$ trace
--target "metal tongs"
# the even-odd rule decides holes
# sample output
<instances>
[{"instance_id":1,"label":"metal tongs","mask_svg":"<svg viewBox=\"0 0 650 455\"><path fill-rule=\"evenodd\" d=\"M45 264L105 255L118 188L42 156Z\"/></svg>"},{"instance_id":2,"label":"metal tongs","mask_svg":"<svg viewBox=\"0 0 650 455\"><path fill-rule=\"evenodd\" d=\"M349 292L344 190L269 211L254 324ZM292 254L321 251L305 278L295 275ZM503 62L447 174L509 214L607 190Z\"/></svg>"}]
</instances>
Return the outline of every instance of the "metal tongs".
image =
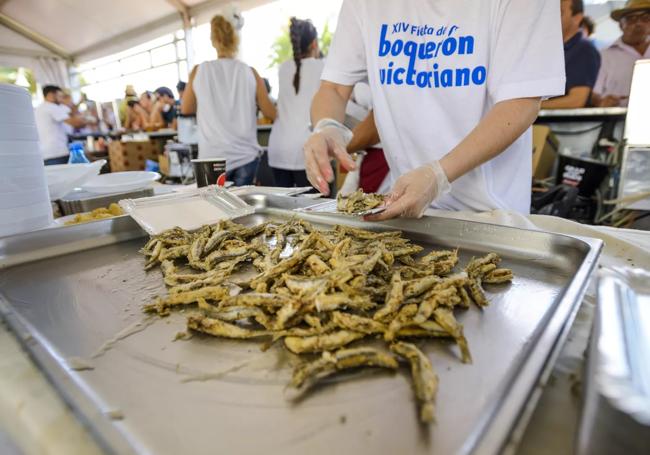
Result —
<instances>
[{"instance_id":1,"label":"metal tongs","mask_svg":"<svg viewBox=\"0 0 650 455\"><path fill-rule=\"evenodd\" d=\"M352 213L342 212L337 209L337 200L329 200L324 202L301 208L293 209L298 212L332 214L339 214L360 217L377 214L385 211L386 207L385 205L371 209L354 212Z\"/></svg>"}]
</instances>

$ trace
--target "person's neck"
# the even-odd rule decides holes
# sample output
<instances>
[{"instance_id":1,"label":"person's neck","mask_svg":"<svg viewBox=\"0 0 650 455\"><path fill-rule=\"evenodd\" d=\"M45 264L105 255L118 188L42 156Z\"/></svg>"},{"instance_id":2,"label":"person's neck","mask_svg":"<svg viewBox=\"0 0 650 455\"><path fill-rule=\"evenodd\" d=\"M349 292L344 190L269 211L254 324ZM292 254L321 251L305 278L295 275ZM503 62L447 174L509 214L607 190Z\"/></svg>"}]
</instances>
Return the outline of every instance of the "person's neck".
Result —
<instances>
[{"instance_id":1,"label":"person's neck","mask_svg":"<svg viewBox=\"0 0 650 455\"><path fill-rule=\"evenodd\" d=\"M564 37L563 41L565 44L576 36L576 34L580 32L580 29L573 29L573 30L567 33Z\"/></svg>"},{"instance_id":2,"label":"person's neck","mask_svg":"<svg viewBox=\"0 0 650 455\"><path fill-rule=\"evenodd\" d=\"M635 49L640 55L644 55L647 50L649 45L650 45L650 42L646 40L647 41L636 43L637 44L624 43Z\"/></svg>"}]
</instances>

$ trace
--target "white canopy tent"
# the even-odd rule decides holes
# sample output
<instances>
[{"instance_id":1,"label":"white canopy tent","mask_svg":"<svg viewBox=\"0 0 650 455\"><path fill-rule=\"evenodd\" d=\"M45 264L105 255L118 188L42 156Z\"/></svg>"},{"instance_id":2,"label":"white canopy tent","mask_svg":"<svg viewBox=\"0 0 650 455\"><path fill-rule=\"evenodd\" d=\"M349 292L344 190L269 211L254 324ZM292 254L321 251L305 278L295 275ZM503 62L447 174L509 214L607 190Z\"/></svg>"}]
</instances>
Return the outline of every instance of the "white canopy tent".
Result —
<instances>
[{"instance_id":1,"label":"white canopy tent","mask_svg":"<svg viewBox=\"0 0 650 455\"><path fill-rule=\"evenodd\" d=\"M232 2L228 0L115 0L108 1L90 0L0 0L0 66L25 67L32 69L39 84L54 83L64 86L70 85L67 70L71 64L78 64L115 53L179 29L190 30L192 25L208 21L211 16ZM244 0L235 3L243 11L273 0Z\"/></svg>"},{"instance_id":2,"label":"white canopy tent","mask_svg":"<svg viewBox=\"0 0 650 455\"><path fill-rule=\"evenodd\" d=\"M191 38L191 27L209 21L210 17L229 4L234 3L243 11L275 0L153 0L112 0L108 1L90 0L0 0L0 66L31 68L39 84L54 83L63 86L70 86L69 70L71 66L108 56L180 29L186 30L187 62L191 68L193 54ZM619 34L618 25L609 19L610 11L625 4L623 0L585 0L586 12L597 24L595 40L601 47L613 41ZM305 4L311 2L317 3L324 0L304 0Z\"/></svg>"}]
</instances>

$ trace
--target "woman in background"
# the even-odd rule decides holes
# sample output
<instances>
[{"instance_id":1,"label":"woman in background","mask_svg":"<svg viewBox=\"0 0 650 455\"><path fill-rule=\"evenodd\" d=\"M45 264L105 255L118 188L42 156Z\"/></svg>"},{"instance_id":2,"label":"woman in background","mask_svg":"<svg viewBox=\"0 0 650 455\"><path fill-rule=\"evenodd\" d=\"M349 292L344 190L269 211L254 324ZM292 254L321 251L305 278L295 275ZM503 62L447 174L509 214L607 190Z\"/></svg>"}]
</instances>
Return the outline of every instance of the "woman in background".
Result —
<instances>
[{"instance_id":1,"label":"woman in background","mask_svg":"<svg viewBox=\"0 0 650 455\"><path fill-rule=\"evenodd\" d=\"M240 29L244 20L236 13L229 20L219 14L211 20L211 39L219 59L205 62L195 67L192 71L181 102L181 111L184 116L196 113L199 132L199 159L222 157L226 159L227 179L232 181L238 186L253 184L257 169L258 159L261 149L257 140L257 105L266 116L275 120L276 111L262 79L255 70L236 58L238 52L239 38L235 28Z\"/></svg>"},{"instance_id":2,"label":"woman in background","mask_svg":"<svg viewBox=\"0 0 650 455\"><path fill-rule=\"evenodd\" d=\"M149 126L149 114L141 104L141 99L133 95L131 95L126 97L127 108L125 121L123 125L126 130L146 130Z\"/></svg>"},{"instance_id":3,"label":"woman in background","mask_svg":"<svg viewBox=\"0 0 650 455\"><path fill-rule=\"evenodd\" d=\"M147 90L140 95L139 100L139 104L142 108L148 117L150 117L152 113L153 107L155 101L154 94Z\"/></svg>"},{"instance_id":4,"label":"woman in background","mask_svg":"<svg viewBox=\"0 0 650 455\"><path fill-rule=\"evenodd\" d=\"M293 17L290 23L290 35L294 58L281 64L279 71L278 117L274 123L269 141L269 164L272 169L276 185L284 187L296 187L311 186L306 177L304 155L302 149L310 134L310 107L313 97L320 85L320 79L324 64L320 58L317 31L309 20L300 20Z\"/></svg>"}]
</instances>

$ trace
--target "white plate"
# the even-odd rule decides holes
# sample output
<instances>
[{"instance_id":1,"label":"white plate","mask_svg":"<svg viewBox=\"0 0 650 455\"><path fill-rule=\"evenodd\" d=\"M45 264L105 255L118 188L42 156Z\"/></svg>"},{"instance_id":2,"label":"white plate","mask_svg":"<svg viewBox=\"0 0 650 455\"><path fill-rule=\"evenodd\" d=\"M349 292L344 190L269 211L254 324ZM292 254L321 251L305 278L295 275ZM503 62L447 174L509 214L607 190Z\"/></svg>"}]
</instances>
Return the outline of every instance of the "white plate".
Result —
<instances>
[{"instance_id":1,"label":"white plate","mask_svg":"<svg viewBox=\"0 0 650 455\"><path fill-rule=\"evenodd\" d=\"M99 175L86 182L82 187L83 190L97 194L105 194L118 193L132 191L148 187L152 183L161 177L159 173L146 171L126 171Z\"/></svg>"},{"instance_id":2,"label":"white plate","mask_svg":"<svg viewBox=\"0 0 650 455\"><path fill-rule=\"evenodd\" d=\"M46 177L51 200L56 200L60 199L68 194L76 188L81 186L92 177L97 175L107 160L99 160L91 163L68 164L45 166Z\"/></svg>"}]
</instances>

